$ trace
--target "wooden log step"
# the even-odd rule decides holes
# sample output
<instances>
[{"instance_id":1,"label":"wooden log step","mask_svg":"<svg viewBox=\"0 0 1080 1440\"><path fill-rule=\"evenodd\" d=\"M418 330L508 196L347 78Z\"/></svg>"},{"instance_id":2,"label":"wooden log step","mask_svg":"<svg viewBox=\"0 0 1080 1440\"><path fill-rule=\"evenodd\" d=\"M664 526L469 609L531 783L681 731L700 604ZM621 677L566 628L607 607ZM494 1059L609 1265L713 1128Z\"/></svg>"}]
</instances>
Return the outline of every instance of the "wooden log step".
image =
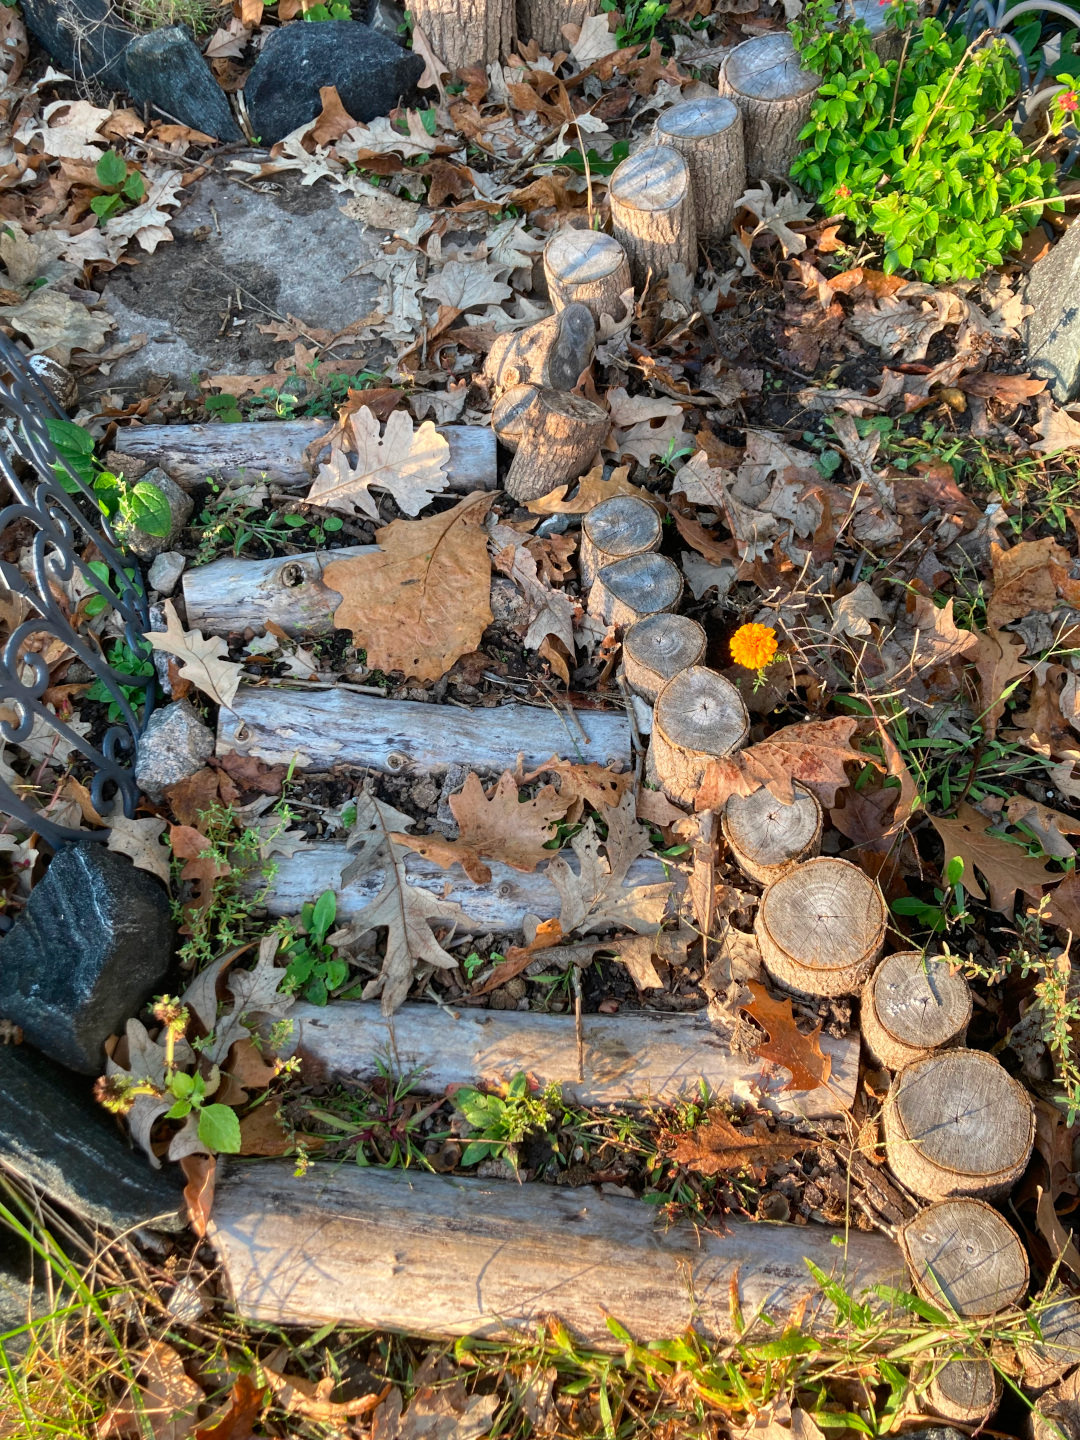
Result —
<instances>
[{"instance_id":1,"label":"wooden log step","mask_svg":"<svg viewBox=\"0 0 1080 1440\"><path fill-rule=\"evenodd\" d=\"M306 691L245 687L238 692L232 709L220 708L216 752L251 754L271 764L295 762L300 769L328 769L338 764L370 768L385 774L443 772L452 764L464 764L474 769L499 772L515 768L519 752L524 754L525 769L536 769L554 754L589 762L630 765L631 733L625 712L575 711L573 726L561 710L534 708L518 704L474 709L414 701L393 701L341 689Z\"/></svg>"},{"instance_id":2,"label":"wooden log step","mask_svg":"<svg viewBox=\"0 0 1080 1440\"><path fill-rule=\"evenodd\" d=\"M1024 1246L1015 1231L991 1205L971 1198L959 1198L932 1205L912 1218L900 1230L899 1239L916 1291L932 1304L953 1310L965 1319L991 1316L1020 1302L1028 1294L1029 1268Z\"/></svg>"},{"instance_id":3,"label":"wooden log step","mask_svg":"<svg viewBox=\"0 0 1080 1440\"><path fill-rule=\"evenodd\" d=\"M696 620L677 614L658 612L639 621L627 630L623 642L623 669L628 682L637 695L654 705L660 690L669 679L683 670L699 664L705 653L707 641L704 629Z\"/></svg>"},{"instance_id":4,"label":"wooden log step","mask_svg":"<svg viewBox=\"0 0 1080 1440\"><path fill-rule=\"evenodd\" d=\"M323 581L324 566L342 559L380 551L378 545L363 545L261 560L225 557L184 572L182 583L188 626L208 634L226 635L252 628L261 633L271 620L295 638L324 634L333 630L333 615L343 598Z\"/></svg>"},{"instance_id":5,"label":"wooden log step","mask_svg":"<svg viewBox=\"0 0 1080 1440\"><path fill-rule=\"evenodd\" d=\"M630 1012L614 1016L588 1015L583 1018L581 1068L574 1020L571 1016L461 1008L457 1018L439 1007L407 1003L388 1020L377 1003L338 1001L325 1008L302 1003L291 1009L293 1051L301 1059L305 1083L370 1082L378 1078L380 1060L399 1074L422 1069L421 1087L438 1094L449 1086L508 1080L523 1070L543 1085L559 1083L566 1099L581 1105L609 1105L649 1099L668 1102L699 1097L701 1080L714 1095L761 1105L771 1111L808 1119L836 1118L854 1102L858 1076L858 1037L821 1037L822 1049L832 1058L831 1089L781 1092L790 1077L783 1071L763 1081L761 1061L736 1055L704 1016Z\"/></svg>"},{"instance_id":6,"label":"wooden log step","mask_svg":"<svg viewBox=\"0 0 1080 1440\"><path fill-rule=\"evenodd\" d=\"M721 818L722 832L734 859L746 875L768 886L803 861L818 854L823 822L822 809L813 792L796 782L793 786L794 800L790 805L780 802L765 786L746 797L736 795L729 798Z\"/></svg>"},{"instance_id":7,"label":"wooden log step","mask_svg":"<svg viewBox=\"0 0 1080 1440\"><path fill-rule=\"evenodd\" d=\"M719 72L719 95L732 99L743 114L747 180L768 179L785 182L799 147L798 135L808 119L821 77L803 70L788 31L773 31L739 43L728 54Z\"/></svg>"},{"instance_id":8,"label":"wooden log step","mask_svg":"<svg viewBox=\"0 0 1080 1440\"><path fill-rule=\"evenodd\" d=\"M612 232L628 255L634 280L639 288L664 278L672 265L681 264L691 276L697 269L697 227L689 169L680 153L668 145L650 145L625 158L610 176L608 192Z\"/></svg>"},{"instance_id":9,"label":"wooden log step","mask_svg":"<svg viewBox=\"0 0 1080 1440\"><path fill-rule=\"evenodd\" d=\"M963 1045L972 1013L972 997L966 980L959 971L954 973L946 962L915 952L897 952L884 959L863 987L861 1010L864 1043L872 1060L893 1071L925 1058L935 1049Z\"/></svg>"},{"instance_id":10,"label":"wooden log step","mask_svg":"<svg viewBox=\"0 0 1080 1440\"><path fill-rule=\"evenodd\" d=\"M692 805L710 760L731 753L745 741L749 728L749 717L739 692L727 679L705 666L696 665L679 670L659 691L654 712L650 759L669 799L681 804Z\"/></svg>"},{"instance_id":11,"label":"wooden log step","mask_svg":"<svg viewBox=\"0 0 1080 1440\"><path fill-rule=\"evenodd\" d=\"M858 993L882 950L888 915L879 887L860 868L842 859L818 856L791 869L767 887L755 918L755 930L766 970L774 981L797 995L832 996Z\"/></svg>"},{"instance_id":12,"label":"wooden log step","mask_svg":"<svg viewBox=\"0 0 1080 1440\"><path fill-rule=\"evenodd\" d=\"M885 1237L853 1230L839 1249L829 1229L730 1220L723 1235L686 1225L666 1227L645 1203L584 1188L496 1182L399 1170L313 1165L298 1179L292 1161L251 1164L220 1160L210 1231L238 1314L249 1321L317 1327L327 1322L438 1337L508 1337L555 1314L580 1339L609 1351L621 1348L605 1323L611 1315L641 1341L679 1337L690 1325L716 1343L734 1342L731 1296L735 1287L744 1316L767 1312L779 1335L787 1317L810 1296L804 1324L819 1327L830 1318L807 1270L807 1258L857 1295L877 1284L900 1285L903 1269L897 1247Z\"/></svg>"},{"instance_id":13,"label":"wooden log step","mask_svg":"<svg viewBox=\"0 0 1080 1440\"><path fill-rule=\"evenodd\" d=\"M621 298L633 286L626 252L614 237L592 230L566 227L556 231L544 249L544 268L551 301L557 311L574 302L586 304L598 323L602 317L622 318L624 310Z\"/></svg>"}]
</instances>

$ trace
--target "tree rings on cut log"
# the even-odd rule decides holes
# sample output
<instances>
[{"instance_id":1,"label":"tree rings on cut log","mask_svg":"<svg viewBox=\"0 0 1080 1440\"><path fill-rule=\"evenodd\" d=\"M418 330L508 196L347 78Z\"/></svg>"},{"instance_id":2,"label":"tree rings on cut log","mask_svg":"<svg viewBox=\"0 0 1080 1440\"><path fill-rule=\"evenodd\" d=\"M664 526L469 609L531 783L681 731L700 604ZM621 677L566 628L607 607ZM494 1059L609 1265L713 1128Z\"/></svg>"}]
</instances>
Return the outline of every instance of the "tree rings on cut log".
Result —
<instances>
[{"instance_id":1,"label":"tree rings on cut log","mask_svg":"<svg viewBox=\"0 0 1080 1440\"><path fill-rule=\"evenodd\" d=\"M944 1047L963 1045L972 1011L971 993L963 974L953 973L945 962L912 951L890 954L867 981L862 993L861 1020L862 1037L871 1059L894 1072L927 1056L931 1051Z\"/></svg>"},{"instance_id":2,"label":"tree rings on cut log","mask_svg":"<svg viewBox=\"0 0 1080 1440\"><path fill-rule=\"evenodd\" d=\"M536 499L584 474L591 466L611 426L608 411L581 396L524 384L507 390L492 410L492 426L500 442L516 453L504 484L508 493L520 502Z\"/></svg>"},{"instance_id":3,"label":"tree rings on cut log","mask_svg":"<svg viewBox=\"0 0 1080 1440\"><path fill-rule=\"evenodd\" d=\"M1025 1249L1016 1233L996 1210L982 1201L962 1197L929 1206L906 1223L899 1231L899 1241L917 1292L934 1305L952 1309L965 1318L984 1318L1016 1305L1028 1294L1029 1270Z\"/></svg>"},{"instance_id":4,"label":"tree rings on cut log","mask_svg":"<svg viewBox=\"0 0 1080 1440\"><path fill-rule=\"evenodd\" d=\"M735 687L721 675L707 667L696 665L682 670L662 687L656 699L649 754L658 780L670 800L686 805L692 804L710 760L728 755L742 744L748 732L749 720L744 702Z\"/></svg>"},{"instance_id":5,"label":"tree rings on cut log","mask_svg":"<svg viewBox=\"0 0 1080 1440\"><path fill-rule=\"evenodd\" d=\"M796 782L793 786L795 798L793 803L785 804L764 787L745 797L734 795L728 800L721 818L722 832L734 859L746 875L767 885L780 878L798 863L818 853L822 828L822 810L816 796L804 786Z\"/></svg>"},{"instance_id":6,"label":"tree rings on cut log","mask_svg":"<svg viewBox=\"0 0 1080 1440\"><path fill-rule=\"evenodd\" d=\"M696 620L678 614L658 613L636 623L626 632L623 642L623 669L628 682L635 692L650 703L654 704L661 687L676 674L699 663L705 654L707 639L704 629Z\"/></svg>"},{"instance_id":7,"label":"tree rings on cut log","mask_svg":"<svg viewBox=\"0 0 1080 1440\"><path fill-rule=\"evenodd\" d=\"M582 523L579 568L582 591L591 586L601 568L620 560L658 549L662 538L662 525L656 509L646 501L635 496L622 494L602 502L586 514Z\"/></svg>"},{"instance_id":8,"label":"tree rings on cut log","mask_svg":"<svg viewBox=\"0 0 1080 1440\"><path fill-rule=\"evenodd\" d=\"M733 100L743 115L747 178L753 181L771 177L786 180L799 148L798 136L808 118L821 78L802 69L789 32L773 32L751 38L734 47L719 71L719 94Z\"/></svg>"},{"instance_id":9,"label":"tree rings on cut log","mask_svg":"<svg viewBox=\"0 0 1080 1440\"><path fill-rule=\"evenodd\" d=\"M974 1196L990 1199L1006 1195L1023 1173L1031 1153L1035 1131L1035 1114L1028 1092L990 1054L964 1049L941 1050L905 1068L895 1080L883 1107L883 1128L888 1162L897 1178L917 1195L933 1201L955 1196Z\"/></svg>"},{"instance_id":10,"label":"tree rings on cut log","mask_svg":"<svg viewBox=\"0 0 1080 1440\"><path fill-rule=\"evenodd\" d=\"M682 264L691 276L697 271L697 229L689 170L682 156L669 145L646 146L621 162L610 178L608 192L613 232L629 256L633 276L638 286L643 288L651 275L654 281L664 278L672 265Z\"/></svg>"},{"instance_id":11,"label":"tree rings on cut log","mask_svg":"<svg viewBox=\"0 0 1080 1440\"><path fill-rule=\"evenodd\" d=\"M1065 1373L1080 1362L1080 1303L1071 1297L1053 1301L1044 1307L1029 1309L1029 1318L1037 1323L1042 1336L1041 1342L1019 1348L1019 1356L1023 1369L1024 1385L1032 1389L1042 1389L1060 1380Z\"/></svg>"},{"instance_id":12,"label":"tree rings on cut log","mask_svg":"<svg viewBox=\"0 0 1080 1440\"><path fill-rule=\"evenodd\" d=\"M610 625L622 627L632 626L644 617L663 611L673 611L678 604L683 594L683 579L678 567L668 558L652 552L645 552L605 566L598 572L589 592L588 611Z\"/></svg>"},{"instance_id":13,"label":"tree rings on cut log","mask_svg":"<svg viewBox=\"0 0 1080 1440\"><path fill-rule=\"evenodd\" d=\"M935 1361L929 1373L920 1406L923 1411L956 1423L977 1426L984 1424L997 1409L1002 1395L1002 1383L990 1360L981 1356L955 1356L942 1362Z\"/></svg>"},{"instance_id":14,"label":"tree rings on cut log","mask_svg":"<svg viewBox=\"0 0 1080 1440\"><path fill-rule=\"evenodd\" d=\"M742 114L734 102L726 97L716 96L682 102L663 111L655 123L653 139L658 144L671 146L681 154L689 169L699 235L720 240L730 232L737 202L747 188Z\"/></svg>"},{"instance_id":15,"label":"tree rings on cut log","mask_svg":"<svg viewBox=\"0 0 1080 1440\"><path fill-rule=\"evenodd\" d=\"M589 308L579 303L573 303L528 328L496 338L485 361L484 374L492 383L496 394L519 385L531 384L561 391L572 391L594 356L596 331L595 322Z\"/></svg>"},{"instance_id":16,"label":"tree rings on cut log","mask_svg":"<svg viewBox=\"0 0 1080 1440\"><path fill-rule=\"evenodd\" d=\"M548 241L544 251L544 269L551 301L557 311L576 302L587 306L598 324L605 314L614 320L621 320L625 313L620 297L633 287L629 262L621 243L613 237L593 230L564 227Z\"/></svg>"},{"instance_id":17,"label":"tree rings on cut log","mask_svg":"<svg viewBox=\"0 0 1080 1440\"><path fill-rule=\"evenodd\" d=\"M861 869L846 860L820 856L795 867L769 885L762 898L754 924L765 967L772 979L794 993L812 996L835 996L857 993L882 950L887 918L885 905L878 887Z\"/></svg>"}]
</instances>

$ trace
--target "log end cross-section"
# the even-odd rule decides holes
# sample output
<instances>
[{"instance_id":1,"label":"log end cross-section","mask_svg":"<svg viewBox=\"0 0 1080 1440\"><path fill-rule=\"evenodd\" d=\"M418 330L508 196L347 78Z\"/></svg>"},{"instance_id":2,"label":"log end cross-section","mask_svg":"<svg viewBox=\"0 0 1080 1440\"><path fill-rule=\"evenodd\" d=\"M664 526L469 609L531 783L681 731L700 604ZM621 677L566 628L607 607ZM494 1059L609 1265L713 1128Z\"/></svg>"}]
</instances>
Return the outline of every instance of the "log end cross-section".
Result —
<instances>
[{"instance_id":1,"label":"log end cross-section","mask_svg":"<svg viewBox=\"0 0 1080 1440\"><path fill-rule=\"evenodd\" d=\"M575 302L588 307L598 324L605 314L613 320L622 319L624 310L621 298L633 285L628 258L624 249L614 237L593 230L563 227L548 241L544 251L544 269L552 304L558 311Z\"/></svg>"},{"instance_id":2,"label":"log end cross-section","mask_svg":"<svg viewBox=\"0 0 1080 1440\"><path fill-rule=\"evenodd\" d=\"M692 804L710 760L728 755L745 741L750 722L745 705L736 688L722 676L707 667L698 665L680 671L660 689L655 705L650 755L657 777L669 799L685 805Z\"/></svg>"},{"instance_id":3,"label":"log end cross-section","mask_svg":"<svg viewBox=\"0 0 1080 1440\"><path fill-rule=\"evenodd\" d=\"M898 952L887 957L864 985L861 1008L863 1041L869 1054L878 1064L895 1071L924 1058L935 1049L963 1044L972 1012L971 994L965 978L946 963L918 952Z\"/></svg>"},{"instance_id":4,"label":"log end cross-section","mask_svg":"<svg viewBox=\"0 0 1080 1440\"><path fill-rule=\"evenodd\" d=\"M823 819L821 807L814 794L798 782L793 785L794 802L786 805L764 787L747 796L734 795L727 802L721 820L722 832L734 859L746 875L764 884L769 885L800 862L817 854L820 846Z\"/></svg>"},{"instance_id":5,"label":"log end cross-section","mask_svg":"<svg viewBox=\"0 0 1080 1440\"><path fill-rule=\"evenodd\" d=\"M654 703L663 685L681 671L699 664L705 655L707 639L704 629L697 621L685 616L661 612L637 622L626 633L623 643L623 669L628 682L635 692L650 703Z\"/></svg>"},{"instance_id":6,"label":"log end cross-section","mask_svg":"<svg viewBox=\"0 0 1080 1440\"><path fill-rule=\"evenodd\" d=\"M900 1243L916 1289L929 1302L971 1319L993 1315L1018 1303L1026 1296L1030 1272L1024 1247L1016 1233L996 1210L986 1203L966 1197L932 1205L912 1218L900 1231Z\"/></svg>"},{"instance_id":7,"label":"log end cross-section","mask_svg":"<svg viewBox=\"0 0 1080 1440\"><path fill-rule=\"evenodd\" d=\"M798 135L808 119L821 78L802 69L789 32L785 31L758 35L734 47L721 66L718 92L738 105L743 117L747 175L749 180L772 179L786 180L799 147Z\"/></svg>"},{"instance_id":8,"label":"log end cross-section","mask_svg":"<svg viewBox=\"0 0 1080 1440\"><path fill-rule=\"evenodd\" d=\"M696 271L697 249L697 227L689 170L683 157L669 145L654 145L643 148L620 163L612 175L608 190L613 233L628 253L635 282L640 287L665 277L671 265L682 264L690 275Z\"/></svg>"},{"instance_id":9,"label":"log end cross-section","mask_svg":"<svg viewBox=\"0 0 1080 1440\"><path fill-rule=\"evenodd\" d=\"M746 169L742 112L728 97L715 96L686 101L671 107L661 114L655 124L653 139L659 144L671 146L681 154L689 169L699 234L708 239L721 239L730 232L737 202L746 189Z\"/></svg>"},{"instance_id":10,"label":"log end cross-section","mask_svg":"<svg viewBox=\"0 0 1080 1440\"><path fill-rule=\"evenodd\" d=\"M884 901L877 885L860 869L846 860L818 856L792 869L770 885L763 896L754 925L764 964L772 980L798 995L833 996L857 993L881 952L887 919Z\"/></svg>"}]
</instances>

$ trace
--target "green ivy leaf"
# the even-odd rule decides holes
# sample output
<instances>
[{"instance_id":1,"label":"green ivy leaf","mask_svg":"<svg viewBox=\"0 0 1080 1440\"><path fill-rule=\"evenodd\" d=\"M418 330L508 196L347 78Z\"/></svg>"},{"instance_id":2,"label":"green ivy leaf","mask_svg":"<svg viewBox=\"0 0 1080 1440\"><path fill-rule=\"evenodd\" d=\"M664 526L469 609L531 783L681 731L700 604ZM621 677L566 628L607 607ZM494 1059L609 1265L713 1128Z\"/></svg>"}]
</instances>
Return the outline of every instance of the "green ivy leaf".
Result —
<instances>
[{"instance_id":1,"label":"green ivy leaf","mask_svg":"<svg viewBox=\"0 0 1080 1440\"><path fill-rule=\"evenodd\" d=\"M149 535L160 538L168 536L172 527L172 514L167 497L158 487L148 482L139 482L133 486L123 502L126 516L137 528Z\"/></svg>"},{"instance_id":2,"label":"green ivy leaf","mask_svg":"<svg viewBox=\"0 0 1080 1440\"><path fill-rule=\"evenodd\" d=\"M99 184L108 187L116 187L123 183L127 174L126 162L114 150L110 149L103 154L96 164L95 173Z\"/></svg>"}]
</instances>

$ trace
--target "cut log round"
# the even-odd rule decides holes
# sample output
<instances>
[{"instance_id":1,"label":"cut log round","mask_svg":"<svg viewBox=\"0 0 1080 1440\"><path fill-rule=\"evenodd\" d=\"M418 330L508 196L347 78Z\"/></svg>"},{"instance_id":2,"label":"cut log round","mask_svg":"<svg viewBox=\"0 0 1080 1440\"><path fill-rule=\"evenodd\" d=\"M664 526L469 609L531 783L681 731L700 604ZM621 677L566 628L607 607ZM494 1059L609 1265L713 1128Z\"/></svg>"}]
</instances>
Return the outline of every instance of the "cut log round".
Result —
<instances>
[{"instance_id":1,"label":"cut log round","mask_svg":"<svg viewBox=\"0 0 1080 1440\"><path fill-rule=\"evenodd\" d=\"M768 886L801 862L819 853L823 818L821 807L815 795L803 785L794 783L795 803L785 804L763 787L749 796L732 796L726 804L721 819L722 832L734 859L746 875Z\"/></svg>"},{"instance_id":2,"label":"cut log round","mask_svg":"<svg viewBox=\"0 0 1080 1440\"><path fill-rule=\"evenodd\" d=\"M604 315L620 321L625 313L621 297L632 285L629 261L622 245L612 236L588 229L563 227L549 240L544 251L544 268L551 301L557 311L575 302L587 305L598 324Z\"/></svg>"},{"instance_id":3,"label":"cut log round","mask_svg":"<svg viewBox=\"0 0 1080 1440\"><path fill-rule=\"evenodd\" d=\"M1029 1312L1029 1319L1037 1322L1042 1336L1042 1341L1019 1349L1025 1387L1033 1389L1042 1389L1057 1382L1068 1371L1080 1362L1080 1303L1071 1296L1053 1301L1044 1307L1032 1308Z\"/></svg>"},{"instance_id":4,"label":"cut log round","mask_svg":"<svg viewBox=\"0 0 1080 1440\"><path fill-rule=\"evenodd\" d=\"M855 18L865 23L872 37L871 43L880 60L885 63L892 59L899 60L903 51L903 32L889 22L891 7L881 5L880 0L855 0L851 7Z\"/></svg>"},{"instance_id":5,"label":"cut log round","mask_svg":"<svg viewBox=\"0 0 1080 1440\"><path fill-rule=\"evenodd\" d=\"M635 692L650 703L654 703L661 688L676 674L700 663L705 653L707 638L703 627L691 618L677 614L659 613L638 622L627 631L623 641L623 669L628 682Z\"/></svg>"},{"instance_id":6,"label":"cut log round","mask_svg":"<svg viewBox=\"0 0 1080 1440\"><path fill-rule=\"evenodd\" d=\"M872 1060L894 1072L925 1057L938 1048L963 1045L972 1011L971 993L962 973L952 973L948 964L917 952L898 952L887 957L867 981L862 994L861 1023L863 1041Z\"/></svg>"},{"instance_id":7,"label":"cut log round","mask_svg":"<svg viewBox=\"0 0 1080 1440\"><path fill-rule=\"evenodd\" d=\"M608 191L613 233L626 250L635 282L642 289L651 275L654 281L664 278L672 264L681 263L692 276L697 270L697 229L689 170L681 155L672 146L647 146L621 162L610 178Z\"/></svg>"},{"instance_id":8,"label":"cut log round","mask_svg":"<svg viewBox=\"0 0 1080 1440\"><path fill-rule=\"evenodd\" d=\"M473 65L489 66L509 58L516 35L515 0L415 0L410 9L416 24L421 27L434 52L452 71Z\"/></svg>"},{"instance_id":9,"label":"cut log round","mask_svg":"<svg viewBox=\"0 0 1080 1440\"><path fill-rule=\"evenodd\" d=\"M569 51L571 42L562 34L563 27L569 24L581 25L588 18L597 13L599 0L518 0L518 32L523 43L535 39L542 54L549 55Z\"/></svg>"},{"instance_id":10,"label":"cut log round","mask_svg":"<svg viewBox=\"0 0 1080 1440\"><path fill-rule=\"evenodd\" d=\"M618 495L602 502L587 513L583 520L579 559L579 571L582 591L588 590L600 569L619 560L658 549L662 538L662 525L656 509L646 501L630 495Z\"/></svg>"},{"instance_id":11,"label":"cut log round","mask_svg":"<svg viewBox=\"0 0 1080 1440\"><path fill-rule=\"evenodd\" d=\"M754 181L765 178L786 179L799 148L798 135L807 121L821 78L802 69L788 31L761 34L734 47L719 71L719 94L733 100L743 115L747 178Z\"/></svg>"},{"instance_id":12,"label":"cut log round","mask_svg":"<svg viewBox=\"0 0 1080 1440\"><path fill-rule=\"evenodd\" d=\"M539 498L560 485L578 478L590 468L611 426L607 410L582 397L526 384L507 390L492 410L492 426L500 442L515 454L504 484L509 495L522 502Z\"/></svg>"},{"instance_id":13,"label":"cut log round","mask_svg":"<svg viewBox=\"0 0 1080 1440\"><path fill-rule=\"evenodd\" d=\"M1030 1418L1030 1430L1031 1440L1072 1440L1080 1440L1080 1370L1076 1370L1039 1398Z\"/></svg>"},{"instance_id":14,"label":"cut log round","mask_svg":"<svg viewBox=\"0 0 1080 1440\"><path fill-rule=\"evenodd\" d=\"M1002 1392L1002 1382L990 1361L983 1356L953 1356L943 1362L935 1362L928 1374L925 1391L920 1402L920 1409L955 1423L980 1426L986 1423L999 1406Z\"/></svg>"},{"instance_id":15,"label":"cut log round","mask_svg":"<svg viewBox=\"0 0 1080 1440\"><path fill-rule=\"evenodd\" d=\"M749 718L743 700L734 686L722 676L707 667L696 665L682 670L661 688L655 704L650 752L656 775L669 799L685 805L692 804L710 760L728 755L745 741L749 726Z\"/></svg>"},{"instance_id":16,"label":"cut log round","mask_svg":"<svg viewBox=\"0 0 1080 1440\"><path fill-rule=\"evenodd\" d=\"M990 1199L1006 1195L1024 1171L1031 1153L1035 1130L1034 1107L1026 1089L991 1056L981 1051L957 1049L936 1052L904 1069L893 1084L883 1107L883 1128L888 1161L895 1175L917 1195L933 1201L955 1196L973 1196Z\"/></svg>"},{"instance_id":17,"label":"cut log round","mask_svg":"<svg viewBox=\"0 0 1080 1440\"><path fill-rule=\"evenodd\" d=\"M652 552L645 552L603 567L598 573L589 591L588 611L608 625L629 628L646 616L675 609L683 594L683 577L677 566L668 558Z\"/></svg>"},{"instance_id":18,"label":"cut log round","mask_svg":"<svg viewBox=\"0 0 1080 1440\"><path fill-rule=\"evenodd\" d=\"M930 1303L952 1309L965 1318L987 1317L1017 1304L1028 1294L1029 1270L1025 1249L1016 1233L996 1210L982 1201L960 1198L929 1206L901 1227L898 1237L916 1289Z\"/></svg>"},{"instance_id":19,"label":"cut log round","mask_svg":"<svg viewBox=\"0 0 1080 1440\"><path fill-rule=\"evenodd\" d=\"M846 860L820 856L790 870L766 889L754 924L764 965L773 981L800 995L833 996L857 993L882 950L887 916L879 887L860 869Z\"/></svg>"},{"instance_id":20,"label":"cut log round","mask_svg":"<svg viewBox=\"0 0 1080 1440\"><path fill-rule=\"evenodd\" d=\"M575 303L525 329L496 338L485 362L484 374L493 383L495 395L515 386L529 384L561 391L569 391L573 389L592 360L595 348L596 326L591 312L585 305Z\"/></svg>"},{"instance_id":21,"label":"cut log round","mask_svg":"<svg viewBox=\"0 0 1080 1440\"><path fill-rule=\"evenodd\" d=\"M723 239L730 231L737 201L746 190L746 169L742 113L730 98L717 96L679 103L664 111L656 121L652 138L656 144L671 146L681 154L689 169L699 235L710 239Z\"/></svg>"}]
</instances>

